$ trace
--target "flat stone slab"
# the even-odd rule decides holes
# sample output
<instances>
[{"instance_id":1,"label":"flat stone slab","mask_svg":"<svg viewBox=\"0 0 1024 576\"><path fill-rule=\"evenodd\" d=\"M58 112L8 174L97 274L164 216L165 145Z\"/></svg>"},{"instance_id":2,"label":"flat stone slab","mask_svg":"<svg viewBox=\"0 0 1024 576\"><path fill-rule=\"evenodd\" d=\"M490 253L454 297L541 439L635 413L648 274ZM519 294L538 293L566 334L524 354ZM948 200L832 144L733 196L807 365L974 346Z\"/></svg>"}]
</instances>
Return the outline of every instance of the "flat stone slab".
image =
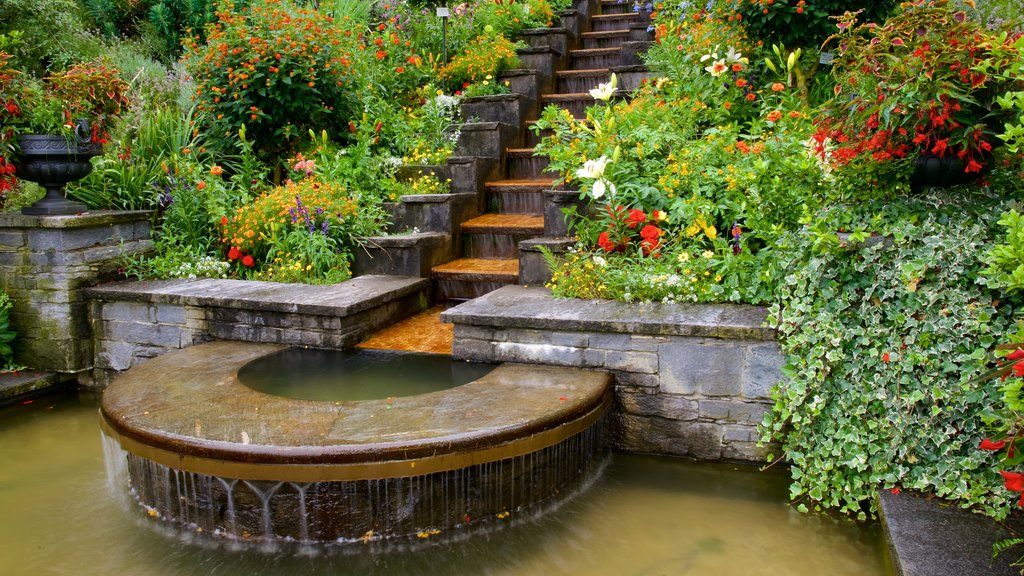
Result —
<instances>
[{"instance_id":1,"label":"flat stone slab","mask_svg":"<svg viewBox=\"0 0 1024 576\"><path fill-rule=\"evenodd\" d=\"M1009 564L1024 555L1024 548L1017 547L992 558L992 544L1011 535L1006 528L990 518L951 505L940 499L929 499L907 492L896 494L882 490L879 494L880 513L889 541L896 573L901 576L1020 576L1021 568ZM1010 524L1018 535L1024 534L1024 523L1015 518Z\"/></svg>"},{"instance_id":2,"label":"flat stone slab","mask_svg":"<svg viewBox=\"0 0 1024 576\"><path fill-rule=\"evenodd\" d=\"M311 285L224 279L129 281L107 284L85 290L86 299L169 303L182 305L209 306L260 311L348 316L427 288L430 281L421 278L398 276L366 275L333 285Z\"/></svg>"},{"instance_id":3,"label":"flat stone slab","mask_svg":"<svg viewBox=\"0 0 1024 576\"><path fill-rule=\"evenodd\" d=\"M35 395L66 385L73 385L73 378L53 372L47 372L32 370L23 370L19 371L0 374L0 404Z\"/></svg>"},{"instance_id":4,"label":"flat stone slab","mask_svg":"<svg viewBox=\"0 0 1024 576\"><path fill-rule=\"evenodd\" d=\"M768 312L762 307L728 304L641 304L602 300L586 300L555 298L548 289L510 285L449 309L441 316L442 321L456 324L512 328L628 333L640 335L690 336L771 341L775 339L775 330L763 326Z\"/></svg>"},{"instance_id":5,"label":"flat stone slab","mask_svg":"<svg viewBox=\"0 0 1024 576\"><path fill-rule=\"evenodd\" d=\"M101 409L107 434L117 437L124 449L176 469L235 478L315 481L394 477L450 470L525 454L562 440L594 423L610 405L612 377L608 373L547 366L504 364L481 379L447 390L414 396L352 402L327 402L290 399L255 392L238 381L237 371L248 362L284 349L281 345L244 343L223 341L176 350L140 364L119 377L104 392Z\"/></svg>"}]
</instances>

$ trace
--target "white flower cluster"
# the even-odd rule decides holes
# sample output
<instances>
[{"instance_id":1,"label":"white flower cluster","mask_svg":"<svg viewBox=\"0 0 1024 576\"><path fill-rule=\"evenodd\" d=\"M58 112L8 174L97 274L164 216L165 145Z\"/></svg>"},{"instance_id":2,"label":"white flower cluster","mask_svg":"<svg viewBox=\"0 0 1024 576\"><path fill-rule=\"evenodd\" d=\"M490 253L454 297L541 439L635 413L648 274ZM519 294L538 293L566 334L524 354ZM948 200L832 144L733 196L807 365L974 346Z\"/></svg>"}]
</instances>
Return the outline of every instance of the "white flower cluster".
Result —
<instances>
[{"instance_id":1,"label":"white flower cluster","mask_svg":"<svg viewBox=\"0 0 1024 576\"><path fill-rule=\"evenodd\" d=\"M209 256L205 256L194 262L187 262L183 263L176 269L170 273L170 277L191 279L202 278L226 278L230 265L229 263Z\"/></svg>"}]
</instances>

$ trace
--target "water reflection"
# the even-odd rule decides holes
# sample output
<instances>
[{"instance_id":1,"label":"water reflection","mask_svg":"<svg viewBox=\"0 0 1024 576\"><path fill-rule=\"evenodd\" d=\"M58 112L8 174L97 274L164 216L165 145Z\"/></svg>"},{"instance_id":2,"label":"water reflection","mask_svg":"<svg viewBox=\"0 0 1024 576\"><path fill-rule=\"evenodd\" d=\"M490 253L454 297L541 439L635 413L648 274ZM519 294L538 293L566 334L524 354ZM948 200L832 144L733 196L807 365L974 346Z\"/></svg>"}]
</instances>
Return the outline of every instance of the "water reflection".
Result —
<instances>
[{"instance_id":1,"label":"water reflection","mask_svg":"<svg viewBox=\"0 0 1024 576\"><path fill-rule=\"evenodd\" d=\"M117 490L107 489L95 399L66 396L0 409L0 452L6 461L0 468L0 538L5 550L0 556L0 574L12 576L46 574L214 575L269 574L278 575L359 574L406 575L699 575L876 576L886 574L878 526L865 527L843 519L797 513L786 502L788 478L784 471L761 472L736 465L697 464L671 459L614 455L604 473L586 492L541 519L510 518L519 523L462 541L439 543L417 541L391 549L336 548L326 551L310 548L265 553L162 529Z\"/></svg>"}]
</instances>

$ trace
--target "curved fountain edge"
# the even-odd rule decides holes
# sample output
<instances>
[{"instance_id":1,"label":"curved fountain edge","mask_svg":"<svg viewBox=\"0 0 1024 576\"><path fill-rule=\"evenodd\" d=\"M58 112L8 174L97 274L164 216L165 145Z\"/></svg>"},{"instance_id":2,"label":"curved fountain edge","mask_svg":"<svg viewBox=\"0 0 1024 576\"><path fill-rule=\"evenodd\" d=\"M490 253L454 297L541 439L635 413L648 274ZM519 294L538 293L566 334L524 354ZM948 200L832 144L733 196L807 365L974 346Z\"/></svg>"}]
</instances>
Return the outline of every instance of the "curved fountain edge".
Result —
<instances>
[{"instance_id":1,"label":"curved fountain edge","mask_svg":"<svg viewBox=\"0 0 1024 576\"><path fill-rule=\"evenodd\" d=\"M213 342L168 353L137 366L111 384L104 395L100 417L105 431L127 450L176 469L253 480L327 481L410 476L451 470L526 454L562 441L598 421L611 403L611 374L547 366L503 365L479 380L449 390L404 398L350 402L317 402L274 397L251 390L236 380L238 369L248 361L282 350L284 346L233 342ZM174 383L155 384L173 373Z\"/></svg>"}]
</instances>

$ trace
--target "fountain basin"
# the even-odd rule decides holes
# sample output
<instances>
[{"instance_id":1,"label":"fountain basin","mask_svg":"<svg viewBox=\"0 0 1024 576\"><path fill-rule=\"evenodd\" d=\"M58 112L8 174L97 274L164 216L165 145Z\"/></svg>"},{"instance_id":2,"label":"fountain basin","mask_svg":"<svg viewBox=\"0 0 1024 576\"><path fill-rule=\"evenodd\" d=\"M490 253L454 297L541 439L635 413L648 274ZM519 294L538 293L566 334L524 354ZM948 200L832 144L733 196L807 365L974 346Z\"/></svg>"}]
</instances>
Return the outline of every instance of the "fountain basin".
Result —
<instances>
[{"instance_id":1,"label":"fountain basin","mask_svg":"<svg viewBox=\"0 0 1024 576\"><path fill-rule=\"evenodd\" d=\"M474 382L443 391L407 397L345 402L298 400L267 395L245 387L236 376L247 363L284 349L281 345L215 342L168 353L132 368L106 389L101 406L101 427L115 449L114 468L122 470L135 496L150 514L188 529L240 539L315 541L360 541L440 534L489 523L542 505L582 481L605 452L603 417L612 399L610 374L555 367L504 364Z\"/></svg>"}]
</instances>

